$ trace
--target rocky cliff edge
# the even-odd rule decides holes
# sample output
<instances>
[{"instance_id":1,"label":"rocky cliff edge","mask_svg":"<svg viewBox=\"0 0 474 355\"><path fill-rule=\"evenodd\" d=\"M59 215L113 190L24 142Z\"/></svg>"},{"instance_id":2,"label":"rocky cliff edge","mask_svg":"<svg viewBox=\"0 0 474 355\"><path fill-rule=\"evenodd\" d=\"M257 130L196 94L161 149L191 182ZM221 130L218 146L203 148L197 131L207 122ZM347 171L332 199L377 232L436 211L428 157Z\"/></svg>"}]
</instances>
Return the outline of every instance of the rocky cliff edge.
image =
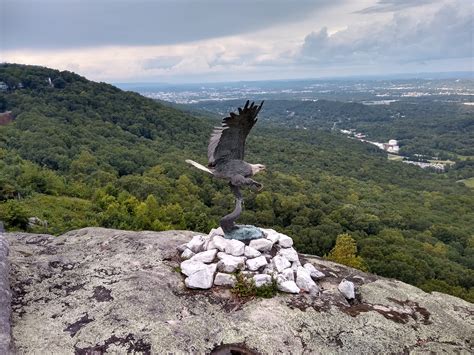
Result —
<instances>
[{"instance_id":1,"label":"rocky cliff edge","mask_svg":"<svg viewBox=\"0 0 474 355\"><path fill-rule=\"evenodd\" d=\"M323 293L316 299L307 294L292 295L280 294L270 299L240 299L225 287L199 291L186 289L179 267L177 246L189 241L197 233L185 231L149 232L132 232L99 228L84 228L58 236L5 232L0 240L0 350L24 354L31 353L78 354L125 353L159 354L168 352L227 353L298 353L340 354L421 353L473 353L474 305L452 296L434 292L430 294L405 283L368 274L312 256L300 255L301 259L311 263L327 276L318 283ZM356 284L357 298L349 303L336 288L343 277ZM8 273L11 292L11 321L5 321L10 314L10 293L6 279Z\"/></svg>"}]
</instances>

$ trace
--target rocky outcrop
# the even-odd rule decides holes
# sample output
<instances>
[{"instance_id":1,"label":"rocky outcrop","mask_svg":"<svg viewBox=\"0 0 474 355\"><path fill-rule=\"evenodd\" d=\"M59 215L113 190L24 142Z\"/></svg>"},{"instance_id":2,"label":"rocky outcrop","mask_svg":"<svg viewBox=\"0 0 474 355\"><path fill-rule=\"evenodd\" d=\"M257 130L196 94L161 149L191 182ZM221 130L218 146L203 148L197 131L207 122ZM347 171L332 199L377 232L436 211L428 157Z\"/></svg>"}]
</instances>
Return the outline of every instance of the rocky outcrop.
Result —
<instances>
[{"instance_id":1,"label":"rocky outcrop","mask_svg":"<svg viewBox=\"0 0 474 355\"><path fill-rule=\"evenodd\" d=\"M230 274L238 272L254 284L257 288L275 283L281 292L294 293L307 292L315 296L319 295L319 289L314 280L318 280L325 276L315 268L313 264L307 263L302 267L296 251L292 246L293 239L272 229L258 229L261 238L253 239L245 243L241 241L232 239L226 239L222 228L214 229L207 236L196 235L188 243L178 246L177 250L181 253L182 262L180 266L183 274L187 276L185 283L188 288L199 289L210 289L213 285L224 286L223 281L226 277L222 273ZM230 287L235 286L235 282L229 282L225 284ZM214 273L218 270L219 277ZM346 294L339 288L342 294Z\"/></svg>"},{"instance_id":2,"label":"rocky outcrop","mask_svg":"<svg viewBox=\"0 0 474 355\"><path fill-rule=\"evenodd\" d=\"M11 293L9 283L9 265L7 257L8 257L9 249L8 242L1 233L0 236L0 354L6 354L12 350L11 338L10 333L11 333L10 324L11 300Z\"/></svg>"},{"instance_id":3,"label":"rocky outcrop","mask_svg":"<svg viewBox=\"0 0 474 355\"><path fill-rule=\"evenodd\" d=\"M81 354L126 353L158 354L172 352L224 353L232 349L249 353L360 353L369 354L392 353L471 353L474 333L473 305L460 299L439 293L428 294L417 288L398 281L381 278L311 256L299 254L302 265L309 263L325 276L318 280L321 295L314 297L308 293L278 295L270 299L239 299L225 286L204 290L193 290L186 287L179 267L181 259L177 247L190 241L198 233L174 231L162 232L131 232L98 228L85 228L57 237L47 235L6 233L10 248L10 284L12 291L12 338L17 352L22 354L35 353ZM355 284L355 299L347 300L337 288L343 280ZM222 284L232 281L224 275ZM307 272L311 275L312 267L306 267Z\"/></svg>"}]
</instances>

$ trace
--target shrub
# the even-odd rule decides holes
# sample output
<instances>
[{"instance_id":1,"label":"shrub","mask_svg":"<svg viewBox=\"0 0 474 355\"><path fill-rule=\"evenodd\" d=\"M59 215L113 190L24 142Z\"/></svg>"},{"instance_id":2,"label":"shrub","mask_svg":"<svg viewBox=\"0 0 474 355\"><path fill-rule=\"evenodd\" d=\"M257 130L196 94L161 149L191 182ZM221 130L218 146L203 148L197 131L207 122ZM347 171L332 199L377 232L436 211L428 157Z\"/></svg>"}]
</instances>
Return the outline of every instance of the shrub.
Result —
<instances>
[{"instance_id":1,"label":"shrub","mask_svg":"<svg viewBox=\"0 0 474 355\"><path fill-rule=\"evenodd\" d=\"M247 277L238 271L235 275L237 280L236 285L232 288L232 292L241 298L258 297L267 298L271 298L275 296L278 292L276 279L272 277L272 281L270 284L264 285L260 287L256 287L253 278Z\"/></svg>"}]
</instances>

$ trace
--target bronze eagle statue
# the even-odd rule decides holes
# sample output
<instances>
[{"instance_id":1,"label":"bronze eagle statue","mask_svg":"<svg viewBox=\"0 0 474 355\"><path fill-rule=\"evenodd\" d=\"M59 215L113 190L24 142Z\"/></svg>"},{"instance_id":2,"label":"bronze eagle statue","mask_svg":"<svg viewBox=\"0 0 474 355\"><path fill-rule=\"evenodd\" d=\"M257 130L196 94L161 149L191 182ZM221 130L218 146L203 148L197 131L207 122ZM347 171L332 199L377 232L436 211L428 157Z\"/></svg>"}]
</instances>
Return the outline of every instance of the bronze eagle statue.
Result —
<instances>
[{"instance_id":1,"label":"bronze eagle statue","mask_svg":"<svg viewBox=\"0 0 474 355\"><path fill-rule=\"evenodd\" d=\"M208 147L208 166L206 167L194 161L188 159L186 162L201 170L205 171L218 178L227 180L232 191L236 198L236 203L234 211L221 219L220 224L225 233L231 232L236 227L234 221L241 215L243 199L240 188L246 186L253 188L259 191L263 188L262 184L252 179L255 174L265 169L265 165L259 164L251 164L244 161L245 147L246 139L250 131L257 121L257 116L264 104L263 100L260 105L250 104L248 100L243 108L238 108L238 114L231 112L229 116L224 118L220 127L215 127L211 135Z\"/></svg>"}]
</instances>

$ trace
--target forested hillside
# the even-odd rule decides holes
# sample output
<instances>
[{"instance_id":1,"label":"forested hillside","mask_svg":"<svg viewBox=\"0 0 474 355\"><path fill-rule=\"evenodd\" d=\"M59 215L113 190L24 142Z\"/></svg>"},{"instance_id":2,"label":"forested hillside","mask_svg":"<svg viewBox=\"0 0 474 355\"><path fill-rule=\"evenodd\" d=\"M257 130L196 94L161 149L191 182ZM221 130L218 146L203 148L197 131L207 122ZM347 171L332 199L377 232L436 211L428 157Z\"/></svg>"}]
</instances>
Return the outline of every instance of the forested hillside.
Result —
<instances>
[{"instance_id":1,"label":"forested hillside","mask_svg":"<svg viewBox=\"0 0 474 355\"><path fill-rule=\"evenodd\" d=\"M435 157L442 159L449 159L458 163L450 169L449 174L454 178L461 179L474 177L474 106L465 105L461 102L428 98L407 98L384 105L368 105L358 102L351 102L320 100L309 101L293 100L267 100L267 110L262 113L262 119L289 128L313 128L329 130L352 129L365 134L368 140L382 142L386 142L390 139L395 139L399 142L402 155L416 159L421 155L428 159ZM239 99L225 101L203 101L195 104L181 105L183 108L204 110L213 113L220 113L235 109L240 103Z\"/></svg>"},{"instance_id":2,"label":"forested hillside","mask_svg":"<svg viewBox=\"0 0 474 355\"><path fill-rule=\"evenodd\" d=\"M207 141L213 125L220 123L216 118L192 115L129 92L124 92L108 84L92 82L75 74L38 67L3 64L0 68L0 79L9 89L0 93L0 110L12 111L13 121L0 127L0 218L11 231L16 229L55 233L86 226L99 226L139 230L186 229L207 232L233 207L232 196L225 182L213 180L202 172L194 170L183 161L189 158L205 163ZM272 125L266 121L260 121L248 139L248 162L266 164L268 171L256 179L266 185L259 195L247 192L242 222L274 228L292 236L300 252L325 255L334 247L337 235L348 232L356 241L359 253L370 271L410 283L429 291L436 290L453 294L474 302L474 192L453 179L398 162L387 161L385 154L378 149L338 135L316 129L296 130ZM28 216L41 220L29 226ZM261 111L272 110L271 101Z\"/></svg>"}]
</instances>

